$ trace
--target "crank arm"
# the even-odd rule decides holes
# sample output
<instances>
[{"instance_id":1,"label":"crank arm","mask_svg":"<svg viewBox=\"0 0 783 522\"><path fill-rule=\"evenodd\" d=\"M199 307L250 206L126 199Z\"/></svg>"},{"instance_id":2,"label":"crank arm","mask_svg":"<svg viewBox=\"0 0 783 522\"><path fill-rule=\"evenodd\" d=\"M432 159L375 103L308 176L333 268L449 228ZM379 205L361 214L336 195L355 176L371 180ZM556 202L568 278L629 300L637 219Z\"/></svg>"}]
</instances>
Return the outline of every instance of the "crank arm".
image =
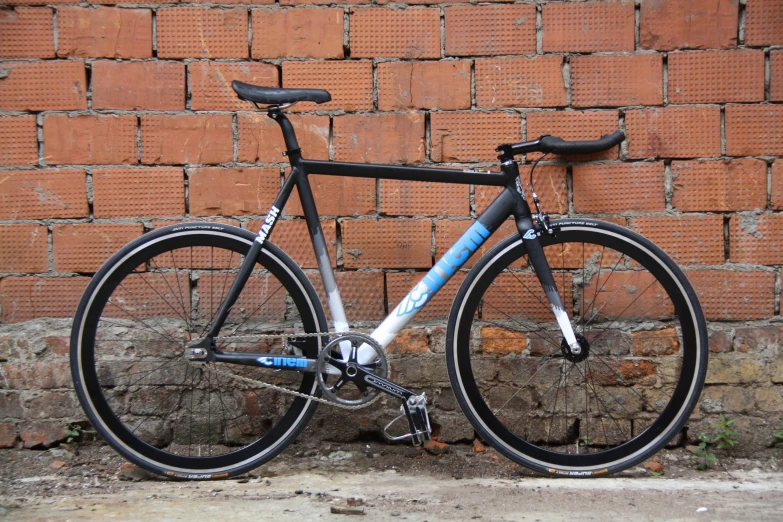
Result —
<instances>
[{"instance_id":1,"label":"crank arm","mask_svg":"<svg viewBox=\"0 0 783 522\"><path fill-rule=\"evenodd\" d=\"M424 394L418 395L401 386L360 367L355 368L359 371L355 378L360 378L367 385L398 398L403 402L401 408L409 428L410 434L400 437L390 437L391 440L401 440L409 437L414 445L419 446L430 439L431 429L426 406L426 398ZM384 433L389 437L386 431L393 422L385 428Z\"/></svg>"}]
</instances>

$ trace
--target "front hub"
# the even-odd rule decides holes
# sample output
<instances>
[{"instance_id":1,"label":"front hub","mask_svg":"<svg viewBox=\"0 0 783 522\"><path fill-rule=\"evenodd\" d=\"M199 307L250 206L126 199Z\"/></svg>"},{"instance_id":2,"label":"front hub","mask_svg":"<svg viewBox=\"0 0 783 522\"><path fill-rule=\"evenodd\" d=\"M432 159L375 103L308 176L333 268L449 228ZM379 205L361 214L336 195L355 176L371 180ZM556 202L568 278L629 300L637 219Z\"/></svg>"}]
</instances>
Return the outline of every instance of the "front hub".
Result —
<instances>
[{"instance_id":1,"label":"front hub","mask_svg":"<svg viewBox=\"0 0 783 522\"><path fill-rule=\"evenodd\" d=\"M581 349L581 352L577 354L573 353L566 340L562 339L560 347L563 354L566 359L573 362L579 362L585 360L589 354L589 344L586 338L580 334L575 334L576 339Z\"/></svg>"}]
</instances>

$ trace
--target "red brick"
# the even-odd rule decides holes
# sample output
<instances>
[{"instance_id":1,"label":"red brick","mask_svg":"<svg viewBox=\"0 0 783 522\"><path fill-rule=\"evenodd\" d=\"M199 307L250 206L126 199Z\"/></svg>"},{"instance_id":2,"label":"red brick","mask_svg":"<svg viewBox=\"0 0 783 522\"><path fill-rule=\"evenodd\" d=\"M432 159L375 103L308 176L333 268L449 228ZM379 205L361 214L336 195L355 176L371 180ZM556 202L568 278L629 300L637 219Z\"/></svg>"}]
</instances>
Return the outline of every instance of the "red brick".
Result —
<instances>
[{"instance_id":1,"label":"red brick","mask_svg":"<svg viewBox=\"0 0 783 522\"><path fill-rule=\"evenodd\" d=\"M512 354L521 355L527 347L527 334L524 332L519 332L514 330L491 326L483 326L480 331L481 339L481 353L488 355L495 355L501 357Z\"/></svg>"},{"instance_id":2,"label":"red brick","mask_svg":"<svg viewBox=\"0 0 783 522\"><path fill-rule=\"evenodd\" d=\"M54 269L58 272L96 272L105 261L125 244L142 235L144 231L142 224L104 224L85 223L75 224L54 225L53 234Z\"/></svg>"},{"instance_id":3,"label":"red brick","mask_svg":"<svg viewBox=\"0 0 783 522\"><path fill-rule=\"evenodd\" d=\"M204 3L208 4L229 5L243 4L256 5L265 5L274 4L276 0L198 0L192 3ZM158 0L159 2L164 3L169 3L168 0ZM116 0L117 2L122 1L120 0ZM103 1L101 0L95 0L98 1ZM172 3L177 3L176 1ZM185 3L184 1L180 3Z\"/></svg>"},{"instance_id":4,"label":"red brick","mask_svg":"<svg viewBox=\"0 0 783 522\"><path fill-rule=\"evenodd\" d=\"M241 100L234 91L231 86L233 80L238 80L246 83L263 86L274 87L279 87L278 69L274 65L254 62L227 63L223 62L193 62L188 65L189 79L188 83L191 93L191 109L196 110L219 110L226 111L249 110L255 108L251 102Z\"/></svg>"},{"instance_id":5,"label":"red brick","mask_svg":"<svg viewBox=\"0 0 783 522\"><path fill-rule=\"evenodd\" d=\"M252 14L253 33L251 54L254 59L269 58L343 58L343 33L344 13L342 9L330 8L326 9L312 8L302 8L292 10L270 9L253 9Z\"/></svg>"},{"instance_id":6,"label":"red brick","mask_svg":"<svg viewBox=\"0 0 783 522\"><path fill-rule=\"evenodd\" d=\"M0 281L0 305L2 305L2 322L20 322L39 317L57 317L72 318L82 294L89 281L87 277L72 278L8 277Z\"/></svg>"},{"instance_id":7,"label":"red brick","mask_svg":"<svg viewBox=\"0 0 783 522\"><path fill-rule=\"evenodd\" d=\"M287 254L302 268L318 268L311 240L306 222L302 220L277 220L271 239L271 242ZM336 262L337 256L336 221L332 219L320 221L330 259L332 268L337 266ZM259 231L263 221L249 221L246 228L255 234Z\"/></svg>"},{"instance_id":8,"label":"red brick","mask_svg":"<svg viewBox=\"0 0 783 522\"><path fill-rule=\"evenodd\" d=\"M633 51L635 18L633 2L594 2L564 3L559 2L544 4L542 11L543 37L543 52L589 52L612 51Z\"/></svg>"},{"instance_id":9,"label":"red brick","mask_svg":"<svg viewBox=\"0 0 783 522\"><path fill-rule=\"evenodd\" d=\"M466 272L457 272L416 315L415 321L427 321L438 320L446 322L455 296L466 276ZM413 273L407 272L392 272L386 274L387 296L387 303L390 314L414 286L415 287L425 274L420 272Z\"/></svg>"},{"instance_id":10,"label":"red brick","mask_svg":"<svg viewBox=\"0 0 783 522\"><path fill-rule=\"evenodd\" d=\"M113 293L111 303L104 308L104 317L118 318L137 321L139 317L167 317L173 319L181 319L191 308L190 300L191 294L182 290L188 288L188 275L180 271L176 272L131 274L122 281L122 285L116 288ZM171 254L151 259L150 264L151 268L172 267L165 264L159 266L160 257L164 260L172 259ZM209 276L206 274L201 274L201 280Z\"/></svg>"},{"instance_id":11,"label":"red brick","mask_svg":"<svg viewBox=\"0 0 783 522\"><path fill-rule=\"evenodd\" d=\"M532 54L536 53L536 8L532 5L515 4L511 5L460 6L445 8L445 51L447 55L468 56L481 55Z\"/></svg>"},{"instance_id":12,"label":"red brick","mask_svg":"<svg viewBox=\"0 0 783 522\"><path fill-rule=\"evenodd\" d=\"M246 328L262 318L265 323L280 323L285 319L286 307L286 292L278 279L270 274L262 274L257 272L249 278L227 318L227 325L238 325L247 324ZM233 278L232 273L211 273L201 274L198 283L199 296L200 302L199 307L201 316L206 320L210 320L215 314L220 304L224 300ZM261 345L255 343L254 348L266 351L270 344L265 343ZM232 252L227 259L232 259L236 261L238 256Z\"/></svg>"},{"instance_id":13,"label":"red brick","mask_svg":"<svg viewBox=\"0 0 783 522\"><path fill-rule=\"evenodd\" d=\"M659 157L680 158L703 157L715 157L720 155L720 109L716 106L705 106L701 107L672 107L631 110L626 112L626 122L629 157L634 158Z\"/></svg>"},{"instance_id":14,"label":"red brick","mask_svg":"<svg viewBox=\"0 0 783 522\"><path fill-rule=\"evenodd\" d=\"M22 219L75 218L88 217L89 211L87 199L86 178L84 171L79 169L47 169L43 170L22 170L4 171L0 176L3 181L0 185L0 218L9 220Z\"/></svg>"},{"instance_id":15,"label":"red brick","mask_svg":"<svg viewBox=\"0 0 783 522\"><path fill-rule=\"evenodd\" d=\"M283 6L317 5L353 5L370 4L372 0L280 0L279 3Z\"/></svg>"},{"instance_id":16,"label":"red brick","mask_svg":"<svg viewBox=\"0 0 783 522\"><path fill-rule=\"evenodd\" d=\"M4 245L0 252L0 270L7 273L21 272L25 273L48 272L48 227L32 224L14 224L12 225L0 225L0 244Z\"/></svg>"},{"instance_id":17,"label":"red brick","mask_svg":"<svg viewBox=\"0 0 783 522\"><path fill-rule=\"evenodd\" d=\"M673 187L672 206L681 212L708 211L722 212L743 210L762 209L766 207L767 195L767 167L764 161L753 159L724 160L705 161L676 161L671 164Z\"/></svg>"},{"instance_id":18,"label":"red brick","mask_svg":"<svg viewBox=\"0 0 783 522\"><path fill-rule=\"evenodd\" d=\"M71 116L64 114L49 114L44 117L43 126L44 148L44 160L49 164L116 164L137 162L137 117L133 115L95 115Z\"/></svg>"},{"instance_id":19,"label":"red brick","mask_svg":"<svg viewBox=\"0 0 783 522\"><path fill-rule=\"evenodd\" d=\"M442 258L446 253L467 230L473 224L473 220L437 220L436 225L435 237L436 251L435 256L436 260ZM464 269L470 268L496 245L507 237L518 233L515 224L510 220L503 223L467 261L463 266ZM400 299L406 295L404 293Z\"/></svg>"},{"instance_id":20,"label":"red brick","mask_svg":"<svg viewBox=\"0 0 783 522\"><path fill-rule=\"evenodd\" d=\"M464 112L442 113L431 113L431 157L434 162L448 162L463 161L470 162L495 160L497 155L494 148L503 143L513 143L521 141L521 117L517 114L495 112L491 113L476 113Z\"/></svg>"},{"instance_id":21,"label":"red brick","mask_svg":"<svg viewBox=\"0 0 783 522\"><path fill-rule=\"evenodd\" d=\"M743 353L754 353L762 356L777 352L781 344L781 328L778 326L751 326L749 327L741 327L736 329L736 335L733 343L735 351Z\"/></svg>"},{"instance_id":22,"label":"red brick","mask_svg":"<svg viewBox=\"0 0 783 522\"><path fill-rule=\"evenodd\" d=\"M523 321L529 321L548 322L553 320L552 310L549 306L543 290L535 274L531 272L518 274L507 272L499 275L488 289L484 296L482 312L482 318L486 321L498 320ZM570 273L556 274L556 282L563 301L566 305L569 316L573 314L573 290L572 277Z\"/></svg>"},{"instance_id":23,"label":"red brick","mask_svg":"<svg viewBox=\"0 0 783 522\"><path fill-rule=\"evenodd\" d=\"M257 5L265 5L274 4L276 0L197 0L192 3L201 4L207 4L230 5L242 4ZM163 3L170 3L166 0L157 0ZM98 1L103 1L101 0L95 0Z\"/></svg>"},{"instance_id":24,"label":"red brick","mask_svg":"<svg viewBox=\"0 0 783 522\"><path fill-rule=\"evenodd\" d=\"M537 165L533 173L533 183L540 200L542 208L546 213L565 214L568 210L568 191L566 177L566 165ZM476 185L474 189L476 212L481 214L504 188L483 186ZM528 202L534 209L529 184L531 166L520 165L520 178L528 196Z\"/></svg>"},{"instance_id":25,"label":"red brick","mask_svg":"<svg viewBox=\"0 0 783 522\"><path fill-rule=\"evenodd\" d=\"M152 216L178 216L185 213L184 176L182 168L163 167L159 168L133 169L129 168L93 169L94 214L96 218L122 218Z\"/></svg>"},{"instance_id":26,"label":"red brick","mask_svg":"<svg viewBox=\"0 0 783 522\"><path fill-rule=\"evenodd\" d=\"M281 155L286 149L281 130L279 125L265 114L255 113L238 113L238 161L249 163L272 163L281 161L285 158ZM309 159L328 160L330 118L326 116L289 114L288 118L294 128L303 156Z\"/></svg>"},{"instance_id":27,"label":"red brick","mask_svg":"<svg viewBox=\"0 0 783 522\"><path fill-rule=\"evenodd\" d=\"M732 342L734 334L733 330L720 330L717 329L713 330L708 330L708 339L709 349L711 353L721 353L730 352L732 349Z\"/></svg>"},{"instance_id":28,"label":"red brick","mask_svg":"<svg viewBox=\"0 0 783 522\"><path fill-rule=\"evenodd\" d=\"M668 57L668 90L670 103L703 103L753 101L764 101L764 53L760 50L736 50L732 51L672 52Z\"/></svg>"},{"instance_id":29,"label":"red brick","mask_svg":"<svg viewBox=\"0 0 783 522\"><path fill-rule=\"evenodd\" d=\"M18 439L17 430L13 423L9 422L0 423L0 448L11 448L15 447Z\"/></svg>"},{"instance_id":30,"label":"red brick","mask_svg":"<svg viewBox=\"0 0 783 522\"><path fill-rule=\"evenodd\" d=\"M576 107L646 105L661 105L663 101L663 68L661 55L654 54L575 56L571 58L571 69L572 105Z\"/></svg>"},{"instance_id":31,"label":"red brick","mask_svg":"<svg viewBox=\"0 0 783 522\"><path fill-rule=\"evenodd\" d=\"M770 51L770 68L771 72L770 77L770 99L773 101L783 101L783 50Z\"/></svg>"},{"instance_id":32,"label":"red brick","mask_svg":"<svg viewBox=\"0 0 783 522\"><path fill-rule=\"evenodd\" d=\"M739 321L771 318L774 314L775 286L775 273L770 271L687 270L686 276L695 289L707 320L720 320Z\"/></svg>"},{"instance_id":33,"label":"red brick","mask_svg":"<svg viewBox=\"0 0 783 522\"><path fill-rule=\"evenodd\" d=\"M350 45L352 58L396 57L401 58L440 58L440 10L435 8L396 10L385 8L356 8L350 10Z\"/></svg>"},{"instance_id":34,"label":"red brick","mask_svg":"<svg viewBox=\"0 0 783 522\"><path fill-rule=\"evenodd\" d=\"M61 420L55 421L29 423L23 428L20 437L24 444L25 449L37 448L35 449L48 448L55 445L55 443L64 441L67 437L67 424ZM51 401L53 397L49 394L35 396L32 400L40 402ZM47 408L51 406L47 403L43 403Z\"/></svg>"},{"instance_id":35,"label":"red brick","mask_svg":"<svg viewBox=\"0 0 783 522\"><path fill-rule=\"evenodd\" d=\"M4 364L3 368L8 381L8 388L13 389L51 389L72 387L72 382L69 369L69 363L65 361L55 361L48 360L31 363L13 364Z\"/></svg>"},{"instance_id":36,"label":"red brick","mask_svg":"<svg viewBox=\"0 0 783 522\"><path fill-rule=\"evenodd\" d=\"M269 211L280 189L280 172L278 167L265 168L251 167L225 168L212 167L192 169L189 174L190 181L189 188L190 214L207 216L264 215Z\"/></svg>"},{"instance_id":37,"label":"red brick","mask_svg":"<svg viewBox=\"0 0 783 522\"><path fill-rule=\"evenodd\" d=\"M773 163L771 170L771 208L774 210L783 210L783 160L779 159Z\"/></svg>"},{"instance_id":38,"label":"red brick","mask_svg":"<svg viewBox=\"0 0 783 522\"><path fill-rule=\"evenodd\" d=\"M38 146L36 116L0 116L0 165L34 165L38 163Z\"/></svg>"},{"instance_id":39,"label":"red brick","mask_svg":"<svg viewBox=\"0 0 783 522\"><path fill-rule=\"evenodd\" d=\"M185 110L185 67L183 63L159 61L131 62L97 61L92 64L92 109L146 110Z\"/></svg>"},{"instance_id":40,"label":"red brick","mask_svg":"<svg viewBox=\"0 0 783 522\"><path fill-rule=\"evenodd\" d=\"M745 22L745 44L751 46L758 46L783 44L783 1L779 0L748 0L745 13L746 17Z\"/></svg>"},{"instance_id":41,"label":"red brick","mask_svg":"<svg viewBox=\"0 0 783 522\"><path fill-rule=\"evenodd\" d=\"M641 2L640 43L641 48L666 51L690 48L698 49L735 47L737 43L738 19L739 11L738 0L719 2L712 0L693 0L686 2L675 1L661 2Z\"/></svg>"},{"instance_id":42,"label":"red brick","mask_svg":"<svg viewBox=\"0 0 783 522\"><path fill-rule=\"evenodd\" d=\"M382 111L417 109L437 109L446 110L469 109L471 104L471 65L469 61L412 62L388 62L378 64L378 108Z\"/></svg>"},{"instance_id":43,"label":"red brick","mask_svg":"<svg viewBox=\"0 0 783 522\"><path fill-rule=\"evenodd\" d=\"M477 107L554 107L566 105L566 91L563 79L562 68L563 58L559 56L538 56L533 58L519 57L477 59L475 63L475 75L476 103Z\"/></svg>"},{"instance_id":44,"label":"red brick","mask_svg":"<svg viewBox=\"0 0 783 522\"><path fill-rule=\"evenodd\" d=\"M336 272L335 277L340 295L348 320L352 321L369 320L377 321L385 317L384 302L384 274L380 272ZM327 300L319 274L310 274L308 276L320 298L321 302L325 304ZM328 320L332 319L328 306L324 306Z\"/></svg>"},{"instance_id":45,"label":"red brick","mask_svg":"<svg viewBox=\"0 0 783 522\"><path fill-rule=\"evenodd\" d=\"M376 184L375 179L355 178L321 175L309 175L309 180L318 212L322 216L348 216L374 214L376 209ZM303 212L299 198L298 192L295 188L285 208L285 214L302 216Z\"/></svg>"},{"instance_id":46,"label":"red brick","mask_svg":"<svg viewBox=\"0 0 783 522\"><path fill-rule=\"evenodd\" d=\"M428 352L428 337L427 329L423 328L406 328L399 332L386 348L386 351L391 354L407 355L424 354Z\"/></svg>"},{"instance_id":47,"label":"red brick","mask_svg":"<svg viewBox=\"0 0 783 522\"><path fill-rule=\"evenodd\" d=\"M346 161L370 163L418 163L423 161L425 152L424 139L425 130L424 115L417 113L407 113L403 114L369 114L336 116L333 121L333 137L334 159L338 161Z\"/></svg>"},{"instance_id":48,"label":"red brick","mask_svg":"<svg viewBox=\"0 0 783 522\"><path fill-rule=\"evenodd\" d=\"M744 263L774 265L781 265L783 258L783 218L783 214L736 214L731 217L729 229L730 245L730 260L734 263Z\"/></svg>"},{"instance_id":49,"label":"red brick","mask_svg":"<svg viewBox=\"0 0 783 522\"><path fill-rule=\"evenodd\" d=\"M85 67L83 61L37 61L35 62L0 62L0 70L8 75L0 81L0 110L18 111L78 110L87 108L86 94L87 86Z\"/></svg>"},{"instance_id":50,"label":"red brick","mask_svg":"<svg viewBox=\"0 0 783 522\"><path fill-rule=\"evenodd\" d=\"M92 58L148 58L152 56L152 17L150 9L125 9L101 7L93 9L77 7L58 8L58 56L65 57L74 56Z\"/></svg>"},{"instance_id":51,"label":"red brick","mask_svg":"<svg viewBox=\"0 0 783 522\"><path fill-rule=\"evenodd\" d=\"M633 346L633 354L637 356L645 356L678 355L680 342L676 329L671 328L661 330L632 332Z\"/></svg>"},{"instance_id":52,"label":"red brick","mask_svg":"<svg viewBox=\"0 0 783 522\"><path fill-rule=\"evenodd\" d=\"M176 7L157 10L157 57L162 58L248 58L248 13L246 8L220 9L193 7Z\"/></svg>"},{"instance_id":53,"label":"red brick","mask_svg":"<svg viewBox=\"0 0 783 522\"><path fill-rule=\"evenodd\" d=\"M368 220L351 220L341 221L343 257L344 268L429 268L432 264L431 243L432 225L429 219L406 220L394 219Z\"/></svg>"},{"instance_id":54,"label":"red brick","mask_svg":"<svg viewBox=\"0 0 783 522\"><path fill-rule=\"evenodd\" d=\"M307 62L295 62L289 61L283 63L283 88L314 88L327 90L331 95L333 101L321 104L309 103L297 104L292 110L301 111L324 110L343 110L348 112L368 110L373 110L373 79L372 62L368 61L326 62L321 61Z\"/></svg>"},{"instance_id":55,"label":"red brick","mask_svg":"<svg viewBox=\"0 0 783 522\"><path fill-rule=\"evenodd\" d=\"M565 140L593 140L616 131L619 126L619 116L617 111L558 111L556 112L529 112L526 116L526 132L528 140L538 139L542 135L548 134L559 137ZM573 156L576 159L615 159L619 157L619 147L615 147L599 153ZM530 154L532 158L540 157L540 154ZM558 158L558 155L549 155L548 158Z\"/></svg>"},{"instance_id":56,"label":"red brick","mask_svg":"<svg viewBox=\"0 0 783 522\"><path fill-rule=\"evenodd\" d=\"M142 164L205 164L229 162L233 160L233 135L231 115L190 114L186 115L141 115Z\"/></svg>"},{"instance_id":57,"label":"red brick","mask_svg":"<svg viewBox=\"0 0 783 522\"><path fill-rule=\"evenodd\" d=\"M42 5L65 4L74 4L79 3L79 0L56 0L52 1L48 0L5 0L3 4L11 6L26 5Z\"/></svg>"},{"instance_id":58,"label":"red brick","mask_svg":"<svg viewBox=\"0 0 783 522\"><path fill-rule=\"evenodd\" d=\"M48 8L17 8L13 10L0 10L0 57L13 58L31 57L36 58L54 58L54 50L53 10Z\"/></svg>"},{"instance_id":59,"label":"red brick","mask_svg":"<svg viewBox=\"0 0 783 522\"><path fill-rule=\"evenodd\" d=\"M704 215L654 216L633 218L630 223L632 228L664 250L680 265L703 264L709 265L722 264L724 260L723 215Z\"/></svg>"},{"instance_id":60,"label":"red brick","mask_svg":"<svg viewBox=\"0 0 783 522\"><path fill-rule=\"evenodd\" d=\"M726 146L726 151L729 156L762 155L783 155L783 105L728 105L725 110Z\"/></svg>"},{"instance_id":61,"label":"red brick","mask_svg":"<svg viewBox=\"0 0 783 522\"><path fill-rule=\"evenodd\" d=\"M655 163L623 163L591 165L574 165L573 170L573 197L575 212L604 213L641 212L653 212L665 210L664 189L664 166L662 162Z\"/></svg>"},{"instance_id":62,"label":"red brick","mask_svg":"<svg viewBox=\"0 0 783 522\"><path fill-rule=\"evenodd\" d=\"M462 185L435 183L420 181L380 180L380 212L389 215L399 215L418 216L422 215L445 216L465 216L470 214L470 193L468 185Z\"/></svg>"}]
</instances>

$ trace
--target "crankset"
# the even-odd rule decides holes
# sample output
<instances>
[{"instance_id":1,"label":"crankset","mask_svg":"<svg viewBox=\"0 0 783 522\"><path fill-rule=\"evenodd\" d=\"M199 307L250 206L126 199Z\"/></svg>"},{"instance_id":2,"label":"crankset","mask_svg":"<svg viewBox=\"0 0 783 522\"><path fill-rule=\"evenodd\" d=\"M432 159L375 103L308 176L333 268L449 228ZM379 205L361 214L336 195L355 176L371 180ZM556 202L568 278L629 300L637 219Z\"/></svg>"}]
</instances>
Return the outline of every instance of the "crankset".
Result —
<instances>
[{"instance_id":1,"label":"crankset","mask_svg":"<svg viewBox=\"0 0 783 522\"><path fill-rule=\"evenodd\" d=\"M402 400L401 415L384 428L384 435L391 440L410 439L414 445L420 445L430 439L431 429L427 411L425 394L419 395L390 381L388 363L382 347L371 337L359 334L349 333L335 338L323 348L317 359L316 368L317 379L323 395L332 401L342 405L351 406L362 405L373 401L381 391ZM399 437L389 435L388 430L394 423L404 417L407 418L410 433Z\"/></svg>"}]
</instances>

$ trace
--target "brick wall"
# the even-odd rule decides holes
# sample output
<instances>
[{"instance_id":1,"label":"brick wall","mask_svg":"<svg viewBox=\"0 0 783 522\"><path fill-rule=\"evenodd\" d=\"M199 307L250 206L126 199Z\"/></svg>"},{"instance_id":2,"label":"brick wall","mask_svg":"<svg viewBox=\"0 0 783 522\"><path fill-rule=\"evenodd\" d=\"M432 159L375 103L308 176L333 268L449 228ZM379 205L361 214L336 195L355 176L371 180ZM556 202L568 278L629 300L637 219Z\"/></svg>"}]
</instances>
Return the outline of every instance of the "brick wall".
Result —
<instances>
[{"instance_id":1,"label":"brick wall","mask_svg":"<svg viewBox=\"0 0 783 522\"><path fill-rule=\"evenodd\" d=\"M734 0L486 3L411 0L410 6L365 0L223 0L213 3L125 3L121 0L10 0L0 12L0 300L4 336L0 341L0 418L14 419L1 429L11 443L31 419L81 416L67 388L64 322L42 322L25 331L19 323L43 317L69 319L91 274L118 247L161 222L186 219L220 219L255 230L274 197L286 169L277 125L232 94L231 79L271 86L325 88L334 100L324 105L301 103L290 110L306 158L496 168L494 146L550 133L569 139L590 139L621 127L629 138L621 149L582 158L553 158L537 171L545 212L606 218L645 233L687 268L710 321L713 356L706 401L694 418L725 411L752 425L763 417L783 415L780 313L781 266L783 262L783 94L783 0ZM380 320L494 196L491 188L319 177L312 181L351 320ZM414 352L442 352L443 320L462 277L455 278L420 317L429 324L406 333ZM292 199L274 240L314 275L314 257L304 241L300 204ZM459 416L451 406L440 415L443 427ZM41 409L42 393L58 406Z\"/></svg>"}]
</instances>

